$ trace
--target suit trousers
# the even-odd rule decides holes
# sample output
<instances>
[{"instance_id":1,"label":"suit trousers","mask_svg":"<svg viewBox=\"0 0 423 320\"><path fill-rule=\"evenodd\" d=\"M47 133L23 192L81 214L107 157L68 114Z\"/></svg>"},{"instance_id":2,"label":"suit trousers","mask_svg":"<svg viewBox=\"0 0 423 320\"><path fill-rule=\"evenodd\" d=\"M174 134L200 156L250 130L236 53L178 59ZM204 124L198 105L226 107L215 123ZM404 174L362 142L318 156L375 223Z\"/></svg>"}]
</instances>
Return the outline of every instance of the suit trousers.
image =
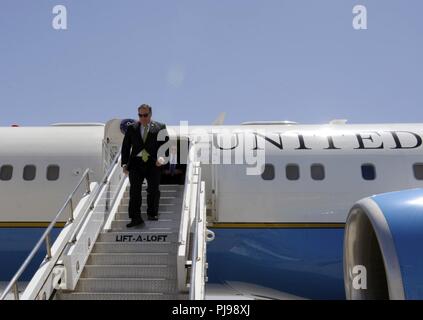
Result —
<instances>
[{"instance_id":1,"label":"suit trousers","mask_svg":"<svg viewBox=\"0 0 423 320\"><path fill-rule=\"evenodd\" d=\"M137 157L133 159L129 173L130 187L130 196L128 209L129 217L134 220L141 219L142 192L142 184L145 178L147 181L147 216L158 216L160 193L159 186L160 184L161 168L156 166L154 161L150 159L146 162L143 162L142 159Z\"/></svg>"}]
</instances>

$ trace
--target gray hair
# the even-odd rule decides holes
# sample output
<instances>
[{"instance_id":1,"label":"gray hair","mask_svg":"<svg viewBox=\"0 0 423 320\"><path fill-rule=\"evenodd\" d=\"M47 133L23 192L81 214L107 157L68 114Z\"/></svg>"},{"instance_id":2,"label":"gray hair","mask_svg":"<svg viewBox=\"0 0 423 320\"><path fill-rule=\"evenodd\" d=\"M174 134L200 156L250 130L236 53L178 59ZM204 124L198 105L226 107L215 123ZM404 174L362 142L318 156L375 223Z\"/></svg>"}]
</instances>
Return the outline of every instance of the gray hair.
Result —
<instances>
[{"instance_id":1,"label":"gray hair","mask_svg":"<svg viewBox=\"0 0 423 320\"><path fill-rule=\"evenodd\" d=\"M142 104L142 105L138 107L138 111L140 111L142 109L148 109L149 113L152 114L152 107L150 105L146 104Z\"/></svg>"}]
</instances>

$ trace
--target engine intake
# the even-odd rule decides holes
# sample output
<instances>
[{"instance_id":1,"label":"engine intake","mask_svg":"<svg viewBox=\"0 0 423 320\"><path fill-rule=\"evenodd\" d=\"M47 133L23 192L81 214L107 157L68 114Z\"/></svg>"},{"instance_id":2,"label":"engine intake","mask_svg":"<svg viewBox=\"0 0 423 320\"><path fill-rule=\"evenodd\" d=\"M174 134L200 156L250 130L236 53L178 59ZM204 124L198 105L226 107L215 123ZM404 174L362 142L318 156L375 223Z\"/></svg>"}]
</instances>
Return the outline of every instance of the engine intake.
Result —
<instances>
[{"instance_id":1,"label":"engine intake","mask_svg":"<svg viewBox=\"0 0 423 320\"><path fill-rule=\"evenodd\" d=\"M344 281L347 299L367 300L372 299L423 299L423 258L421 246L423 245L423 189L414 189L382 194L363 199L356 203L350 211L346 224L344 242Z\"/></svg>"}]
</instances>

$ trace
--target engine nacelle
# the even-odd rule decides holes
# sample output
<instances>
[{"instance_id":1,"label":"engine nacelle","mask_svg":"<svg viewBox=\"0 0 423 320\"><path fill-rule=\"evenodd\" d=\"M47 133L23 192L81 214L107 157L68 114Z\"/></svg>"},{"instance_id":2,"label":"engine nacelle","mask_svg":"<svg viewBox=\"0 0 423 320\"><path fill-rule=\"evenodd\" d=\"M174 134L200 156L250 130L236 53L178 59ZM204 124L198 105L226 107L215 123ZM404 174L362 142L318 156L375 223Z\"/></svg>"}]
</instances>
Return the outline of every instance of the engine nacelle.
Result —
<instances>
[{"instance_id":1,"label":"engine nacelle","mask_svg":"<svg viewBox=\"0 0 423 320\"><path fill-rule=\"evenodd\" d=\"M378 195L363 199L356 203L350 211L346 224L344 242L344 280L347 299L423 299L423 189L413 189L396 192L392 192Z\"/></svg>"}]
</instances>

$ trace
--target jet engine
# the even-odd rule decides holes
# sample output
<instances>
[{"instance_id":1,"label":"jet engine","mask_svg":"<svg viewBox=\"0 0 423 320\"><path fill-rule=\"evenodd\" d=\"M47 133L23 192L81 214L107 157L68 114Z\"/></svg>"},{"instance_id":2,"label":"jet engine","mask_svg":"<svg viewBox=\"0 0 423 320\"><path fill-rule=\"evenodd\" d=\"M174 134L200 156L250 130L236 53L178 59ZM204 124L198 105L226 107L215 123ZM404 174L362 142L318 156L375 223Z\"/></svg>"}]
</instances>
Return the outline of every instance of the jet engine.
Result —
<instances>
[{"instance_id":1,"label":"jet engine","mask_svg":"<svg viewBox=\"0 0 423 320\"><path fill-rule=\"evenodd\" d=\"M357 299L361 300L374 299L423 299L423 189L413 189L381 194L360 200L352 208L349 213L346 224L344 240L344 281L347 299Z\"/></svg>"}]
</instances>

